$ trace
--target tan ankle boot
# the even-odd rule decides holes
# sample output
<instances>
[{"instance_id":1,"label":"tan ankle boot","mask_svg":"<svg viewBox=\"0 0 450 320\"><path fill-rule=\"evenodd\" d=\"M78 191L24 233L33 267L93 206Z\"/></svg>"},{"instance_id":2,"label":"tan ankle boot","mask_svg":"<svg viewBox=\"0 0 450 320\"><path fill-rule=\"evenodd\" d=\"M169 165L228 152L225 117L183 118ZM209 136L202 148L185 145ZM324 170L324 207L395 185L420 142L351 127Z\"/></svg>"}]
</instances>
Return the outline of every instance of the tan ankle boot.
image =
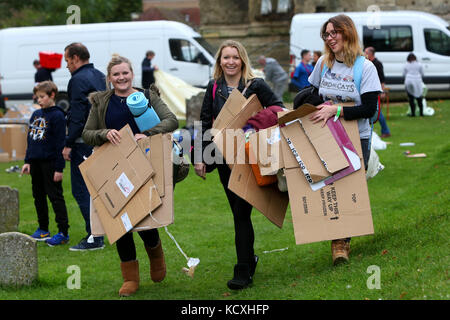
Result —
<instances>
[{"instance_id":1,"label":"tan ankle boot","mask_svg":"<svg viewBox=\"0 0 450 320\"><path fill-rule=\"evenodd\" d=\"M159 240L159 242L157 246L153 248L145 247L146 250L150 260L150 272L151 278L153 282L158 282L162 281L165 277L166 273L166 266L165 262L163 248L162 250L161 240Z\"/></svg>"},{"instance_id":2,"label":"tan ankle boot","mask_svg":"<svg viewBox=\"0 0 450 320\"><path fill-rule=\"evenodd\" d=\"M338 239L340 240L332 240L331 247L333 264L335 265L339 265L337 264L348 262L349 258L350 244L349 242L342 239Z\"/></svg>"},{"instance_id":3,"label":"tan ankle boot","mask_svg":"<svg viewBox=\"0 0 450 320\"><path fill-rule=\"evenodd\" d=\"M123 296L127 297L133 294L138 290L140 278L139 277L139 265L137 260L133 260L135 261L121 262L121 268L122 274L124 281L122 286L119 291L119 296Z\"/></svg>"}]
</instances>

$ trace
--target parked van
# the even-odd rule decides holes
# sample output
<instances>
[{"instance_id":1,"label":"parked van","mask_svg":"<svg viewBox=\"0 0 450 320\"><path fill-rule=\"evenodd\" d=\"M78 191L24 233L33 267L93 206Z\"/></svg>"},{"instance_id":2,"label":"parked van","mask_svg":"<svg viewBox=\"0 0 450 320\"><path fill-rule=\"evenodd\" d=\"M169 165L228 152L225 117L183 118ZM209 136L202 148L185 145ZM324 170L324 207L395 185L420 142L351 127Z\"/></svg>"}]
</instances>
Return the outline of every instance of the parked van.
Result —
<instances>
[{"instance_id":1,"label":"parked van","mask_svg":"<svg viewBox=\"0 0 450 320\"><path fill-rule=\"evenodd\" d=\"M387 86L392 90L404 90L402 72L408 53L413 52L424 68L424 81L429 90L450 90L450 32L449 24L441 18L428 13L413 11L381 11L379 12L345 12L355 23L363 47L373 46L376 50L376 57L383 63ZM302 49L319 50L323 52L324 44L320 36L320 30L323 24L331 17L340 13L317 13L315 14L298 14L293 17L290 30L290 40L291 72L301 60L300 53Z\"/></svg>"},{"instance_id":2,"label":"parked van","mask_svg":"<svg viewBox=\"0 0 450 320\"><path fill-rule=\"evenodd\" d=\"M36 71L33 65L33 60L38 59L40 51L51 51L64 54L64 47L73 42L82 42L88 49L94 66L106 74L106 67L111 58L112 54L116 53L129 58L133 65L136 86L141 87L141 64L147 50L155 51L155 57L152 61L152 65L156 65L165 72L177 77L194 86L206 87L212 73L214 62L214 49L196 32L190 27L182 23L170 21L141 21L139 22L127 22L50 26L10 28L0 30L0 69L3 97L10 100L21 99L31 99L34 82L34 75ZM57 100L60 105L67 107L67 85L71 76L63 60L61 68L51 74L60 92Z\"/></svg>"}]
</instances>

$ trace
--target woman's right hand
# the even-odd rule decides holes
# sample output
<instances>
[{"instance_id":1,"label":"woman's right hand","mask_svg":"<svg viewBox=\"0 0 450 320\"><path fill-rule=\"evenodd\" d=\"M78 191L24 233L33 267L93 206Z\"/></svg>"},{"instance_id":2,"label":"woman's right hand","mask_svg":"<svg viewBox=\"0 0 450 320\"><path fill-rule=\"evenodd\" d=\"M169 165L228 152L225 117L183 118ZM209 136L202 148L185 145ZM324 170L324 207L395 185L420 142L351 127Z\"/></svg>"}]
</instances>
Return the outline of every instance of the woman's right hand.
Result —
<instances>
[{"instance_id":1,"label":"woman's right hand","mask_svg":"<svg viewBox=\"0 0 450 320\"><path fill-rule=\"evenodd\" d=\"M26 163L27 164L24 164L21 170L21 175L26 174L30 174L30 164Z\"/></svg>"},{"instance_id":2,"label":"woman's right hand","mask_svg":"<svg viewBox=\"0 0 450 320\"><path fill-rule=\"evenodd\" d=\"M110 130L109 130L106 136L106 137L112 144L116 145L120 143L120 135L119 131L115 130L116 129L112 129Z\"/></svg>"},{"instance_id":3,"label":"woman's right hand","mask_svg":"<svg viewBox=\"0 0 450 320\"><path fill-rule=\"evenodd\" d=\"M203 179L205 180L206 178L206 165L203 163L198 163L194 164L195 173Z\"/></svg>"}]
</instances>

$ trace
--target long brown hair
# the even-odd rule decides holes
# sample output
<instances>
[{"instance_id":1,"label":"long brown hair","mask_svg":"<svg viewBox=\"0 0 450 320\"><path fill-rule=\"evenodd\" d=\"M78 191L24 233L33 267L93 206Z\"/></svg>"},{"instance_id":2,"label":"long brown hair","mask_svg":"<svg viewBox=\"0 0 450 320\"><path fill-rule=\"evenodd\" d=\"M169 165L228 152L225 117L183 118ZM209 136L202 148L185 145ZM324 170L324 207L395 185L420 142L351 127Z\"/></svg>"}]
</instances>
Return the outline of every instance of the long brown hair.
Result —
<instances>
[{"instance_id":1,"label":"long brown hair","mask_svg":"<svg viewBox=\"0 0 450 320\"><path fill-rule=\"evenodd\" d=\"M322 26L320 34L322 38L326 31L327 26L330 22L337 32L341 33L343 41L343 51L344 63L349 67L353 66L354 62L355 62L357 57L363 54L362 48L359 39L356 27L353 21L349 16L342 14L329 18ZM327 67L331 69L333 65L335 59L335 55L325 41L324 50L324 62L326 63Z\"/></svg>"},{"instance_id":2,"label":"long brown hair","mask_svg":"<svg viewBox=\"0 0 450 320\"><path fill-rule=\"evenodd\" d=\"M242 62L241 77L244 81L244 83L256 77L252 71L250 61L246 50L244 46L240 42L233 40L225 40L220 46L217 52L215 57L216 61L214 68L214 73L213 75L215 80L219 80L223 75L223 71L220 65L222 50L226 47L231 47L237 50Z\"/></svg>"}]
</instances>

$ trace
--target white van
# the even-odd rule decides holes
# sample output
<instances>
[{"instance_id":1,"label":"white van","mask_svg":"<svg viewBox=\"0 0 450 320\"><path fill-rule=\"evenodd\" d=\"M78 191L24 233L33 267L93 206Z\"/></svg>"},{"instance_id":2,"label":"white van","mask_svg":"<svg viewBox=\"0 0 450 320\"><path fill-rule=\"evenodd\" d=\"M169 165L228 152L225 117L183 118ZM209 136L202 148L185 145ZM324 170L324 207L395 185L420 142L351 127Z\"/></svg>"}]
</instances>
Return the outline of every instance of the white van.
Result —
<instances>
[{"instance_id":1,"label":"white van","mask_svg":"<svg viewBox=\"0 0 450 320\"><path fill-rule=\"evenodd\" d=\"M418 60L424 67L424 81L429 90L450 90L450 32L449 24L441 18L428 13L413 11L382 11L378 12L345 12L355 23L363 47L373 46L376 50L376 57L383 63L387 86L394 90L404 90L402 71L409 53L414 52ZM298 14L293 17L290 30L290 42L291 70L301 61L300 53L302 49L319 50L323 52L324 44L320 36L320 30L323 24L331 17L340 13L317 13L315 14Z\"/></svg>"},{"instance_id":2,"label":"white van","mask_svg":"<svg viewBox=\"0 0 450 320\"><path fill-rule=\"evenodd\" d=\"M211 75L215 61L213 49L201 36L190 27L182 23L170 21L141 21L139 22L125 22L52 26L11 28L0 30L0 69L3 97L9 100L18 100L31 99L34 82L34 75L36 71L33 65L33 60L39 59L39 51L51 51L63 54L66 46L73 42L80 42L87 46L90 53L90 62L94 63L95 67L106 74L106 67L113 53L121 54L131 60L135 75L135 85L141 87L141 64L147 50L155 51L155 57L152 61L152 65L157 65L161 70L179 78L194 86L206 87ZM52 73L53 80L57 85L60 92L58 99L58 104L67 108L67 85L71 76L63 60L61 68Z\"/></svg>"}]
</instances>

